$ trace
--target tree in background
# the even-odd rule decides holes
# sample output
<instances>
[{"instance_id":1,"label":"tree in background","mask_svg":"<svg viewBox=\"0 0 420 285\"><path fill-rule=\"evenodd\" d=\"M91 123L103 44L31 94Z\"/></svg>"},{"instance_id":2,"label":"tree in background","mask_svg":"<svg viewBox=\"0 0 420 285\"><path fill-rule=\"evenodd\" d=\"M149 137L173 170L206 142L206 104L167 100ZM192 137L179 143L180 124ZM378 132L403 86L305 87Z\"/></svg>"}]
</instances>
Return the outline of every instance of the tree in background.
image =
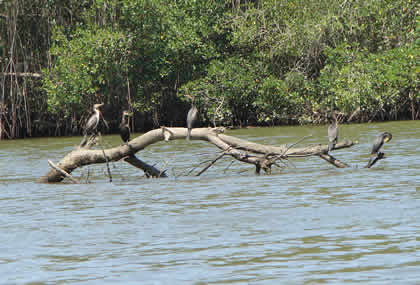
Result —
<instances>
[{"instance_id":1,"label":"tree in background","mask_svg":"<svg viewBox=\"0 0 420 285\"><path fill-rule=\"evenodd\" d=\"M338 108L349 116L359 110L357 117L359 121L419 118L420 105L417 61L419 56L418 28L419 4L412 0L361 1L303 0L226 1L102 0L8 0L0 3L0 40L1 93L0 116L0 137L20 137L30 135L67 134L77 131L90 111L92 104L102 100L108 107L105 111L112 128L117 126L121 109L128 109L135 113L135 130L146 130L160 125L183 126L189 104L185 95L195 95L203 124L232 125L269 125L322 122L329 108Z\"/></svg>"}]
</instances>

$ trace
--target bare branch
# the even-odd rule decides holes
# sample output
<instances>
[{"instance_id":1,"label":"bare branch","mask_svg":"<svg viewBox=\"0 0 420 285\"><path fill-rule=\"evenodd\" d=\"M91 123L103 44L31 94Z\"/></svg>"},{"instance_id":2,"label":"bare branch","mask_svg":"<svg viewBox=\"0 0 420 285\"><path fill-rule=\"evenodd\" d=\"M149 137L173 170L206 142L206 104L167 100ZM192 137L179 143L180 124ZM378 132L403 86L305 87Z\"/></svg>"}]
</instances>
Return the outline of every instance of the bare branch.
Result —
<instances>
[{"instance_id":1,"label":"bare branch","mask_svg":"<svg viewBox=\"0 0 420 285\"><path fill-rule=\"evenodd\" d=\"M224 152L222 153L218 156L205 167L195 176L199 176L203 173L209 168L213 165L214 165L216 161L223 157L225 154Z\"/></svg>"},{"instance_id":2,"label":"bare branch","mask_svg":"<svg viewBox=\"0 0 420 285\"><path fill-rule=\"evenodd\" d=\"M38 73L22 72L2 72L0 75L7 76L25 77L31 77L38 78L42 78L42 74Z\"/></svg>"},{"instance_id":3,"label":"bare branch","mask_svg":"<svg viewBox=\"0 0 420 285\"><path fill-rule=\"evenodd\" d=\"M145 171L146 175L157 177L166 177L165 173L140 161L134 154L150 145L160 141L167 141L187 138L187 128L165 128L167 127L153 130L133 139L127 144L103 150L90 149L86 148L77 148L65 156L60 162L60 167L68 173L79 167L92 164L105 163L108 161L117 161L123 159L127 162ZM222 134L224 128L194 128L191 133L191 139L206 141L214 145L223 151L223 155L229 155L242 162L255 165L257 170L262 169L268 173L273 162L267 157L270 155L280 155L284 158L318 155L324 153L328 149L328 145L319 145L303 148L291 148L286 145L274 146L264 145L250 142L245 140ZM62 173L52 168L47 174L41 177L38 181L43 183L54 182L60 182L63 178ZM336 149L351 147L354 143L350 141L337 143Z\"/></svg>"}]
</instances>

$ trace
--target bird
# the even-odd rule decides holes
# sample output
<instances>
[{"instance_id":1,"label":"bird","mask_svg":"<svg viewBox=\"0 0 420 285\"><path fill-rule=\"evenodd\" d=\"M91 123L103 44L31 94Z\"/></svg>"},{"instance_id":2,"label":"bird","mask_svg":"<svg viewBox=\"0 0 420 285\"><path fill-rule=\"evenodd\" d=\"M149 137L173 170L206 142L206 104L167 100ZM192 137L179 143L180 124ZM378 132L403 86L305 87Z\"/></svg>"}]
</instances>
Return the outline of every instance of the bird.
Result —
<instances>
[{"instance_id":1,"label":"bird","mask_svg":"<svg viewBox=\"0 0 420 285\"><path fill-rule=\"evenodd\" d=\"M83 138L81 144L80 142L80 147L83 147L87 142L87 137L88 135L92 135L97 133L97 127L99 123L101 117L101 113L100 108L105 104L103 103L99 104L94 104L93 107L94 112L88 120L83 130L84 137Z\"/></svg>"},{"instance_id":2,"label":"bird","mask_svg":"<svg viewBox=\"0 0 420 285\"><path fill-rule=\"evenodd\" d=\"M369 168L371 167L375 159L378 154L384 143L385 142L389 142L392 138L392 134L388 132L384 132L384 133L379 134L375 139L373 144L371 152L370 159L366 167Z\"/></svg>"},{"instance_id":3,"label":"bird","mask_svg":"<svg viewBox=\"0 0 420 285\"><path fill-rule=\"evenodd\" d=\"M329 152L334 149L335 146L338 140L338 123L336 115L336 113L335 109L332 113L332 123L329 125L328 130L328 141L329 139L328 146L328 152Z\"/></svg>"},{"instance_id":4,"label":"bird","mask_svg":"<svg viewBox=\"0 0 420 285\"><path fill-rule=\"evenodd\" d=\"M121 138L125 144L127 144L130 138L130 132L128 119L129 115L130 115L128 111L123 111L122 116L122 120L119 129Z\"/></svg>"},{"instance_id":5,"label":"bird","mask_svg":"<svg viewBox=\"0 0 420 285\"><path fill-rule=\"evenodd\" d=\"M192 99L191 103L191 107L188 112L187 117L187 127L188 129L187 138L185 139L190 140L191 132L194 124L197 120L198 116L198 111L194 104L194 97L187 96Z\"/></svg>"}]
</instances>

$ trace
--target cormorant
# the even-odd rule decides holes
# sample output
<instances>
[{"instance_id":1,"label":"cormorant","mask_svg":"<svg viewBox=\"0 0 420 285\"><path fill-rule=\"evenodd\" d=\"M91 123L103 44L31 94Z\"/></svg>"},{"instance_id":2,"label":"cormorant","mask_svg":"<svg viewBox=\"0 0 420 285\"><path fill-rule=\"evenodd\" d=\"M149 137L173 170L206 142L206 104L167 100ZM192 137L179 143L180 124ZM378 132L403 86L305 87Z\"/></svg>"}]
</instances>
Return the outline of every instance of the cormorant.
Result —
<instances>
[{"instance_id":1,"label":"cormorant","mask_svg":"<svg viewBox=\"0 0 420 285\"><path fill-rule=\"evenodd\" d=\"M329 125L328 130L328 137L329 141L328 146L328 152L329 152L334 149L335 146L338 140L338 123L336 115L336 111L334 110L332 113L332 123Z\"/></svg>"},{"instance_id":2,"label":"cormorant","mask_svg":"<svg viewBox=\"0 0 420 285\"><path fill-rule=\"evenodd\" d=\"M130 135L129 124L128 120L129 112L127 111L123 111L122 116L122 120L119 128L120 132L120 135L124 143L127 144L130 139Z\"/></svg>"},{"instance_id":3,"label":"cormorant","mask_svg":"<svg viewBox=\"0 0 420 285\"><path fill-rule=\"evenodd\" d=\"M191 103L191 107L187 115L187 129L188 127L187 140L189 140L190 139L191 133L192 128L198 117L198 111L194 104L194 97L189 97L192 99Z\"/></svg>"},{"instance_id":4,"label":"cormorant","mask_svg":"<svg viewBox=\"0 0 420 285\"><path fill-rule=\"evenodd\" d=\"M94 104L93 108L94 112L94 113L88 120L83 131L84 136L82 141L80 145L82 148L87 142L87 137L88 135L92 135L97 133L97 127L99 123L99 121L101 117L101 113L99 108L103 106L104 104L102 103L100 104Z\"/></svg>"},{"instance_id":5,"label":"cormorant","mask_svg":"<svg viewBox=\"0 0 420 285\"><path fill-rule=\"evenodd\" d=\"M392 138L392 134L388 132L384 132L384 133L379 134L376 138L373 144L371 152L371 156L369 161L366 167L369 168L371 165L372 167L373 162L378 154L384 143L390 141Z\"/></svg>"}]
</instances>

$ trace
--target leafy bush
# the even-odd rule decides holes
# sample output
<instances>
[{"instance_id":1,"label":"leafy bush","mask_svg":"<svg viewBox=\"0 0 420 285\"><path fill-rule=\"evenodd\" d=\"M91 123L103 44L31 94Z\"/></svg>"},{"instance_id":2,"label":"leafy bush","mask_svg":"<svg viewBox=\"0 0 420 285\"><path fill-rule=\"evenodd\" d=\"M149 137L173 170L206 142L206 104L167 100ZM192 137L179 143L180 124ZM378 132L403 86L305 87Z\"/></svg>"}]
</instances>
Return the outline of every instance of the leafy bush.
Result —
<instances>
[{"instance_id":1,"label":"leafy bush","mask_svg":"<svg viewBox=\"0 0 420 285\"><path fill-rule=\"evenodd\" d=\"M128 68L129 48L132 40L120 32L114 32L109 29L85 30L80 29L73 34L71 39L69 39L57 29L55 36L55 42L50 51L55 60L53 68L44 70L45 75L43 85L48 97L49 112L67 115L71 112L79 111L100 101L105 101L109 103L114 101L115 90L119 89L119 84L124 81Z\"/></svg>"},{"instance_id":2,"label":"leafy bush","mask_svg":"<svg viewBox=\"0 0 420 285\"><path fill-rule=\"evenodd\" d=\"M319 79L321 94L325 95L322 99L326 107L332 105L341 110L349 113L360 107L363 115L370 119L378 118L385 119L398 118L399 115L404 117L408 109L410 100L418 102L419 98L418 92L419 84L416 60L420 55L417 45L413 44L387 50L376 54L365 51L358 51L346 44L334 49L327 50L327 63Z\"/></svg>"}]
</instances>

